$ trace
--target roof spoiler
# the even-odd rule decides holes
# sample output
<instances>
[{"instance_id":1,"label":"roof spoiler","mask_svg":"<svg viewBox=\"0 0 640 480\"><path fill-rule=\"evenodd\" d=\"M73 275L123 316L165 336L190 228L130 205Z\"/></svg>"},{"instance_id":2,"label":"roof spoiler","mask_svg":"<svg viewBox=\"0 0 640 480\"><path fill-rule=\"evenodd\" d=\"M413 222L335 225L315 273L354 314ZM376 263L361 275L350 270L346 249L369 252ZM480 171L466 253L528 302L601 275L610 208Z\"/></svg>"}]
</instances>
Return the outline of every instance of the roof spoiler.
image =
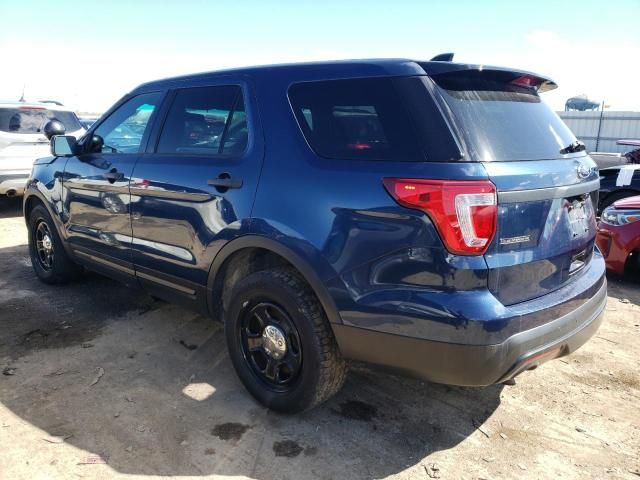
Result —
<instances>
[{"instance_id":1,"label":"roof spoiler","mask_svg":"<svg viewBox=\"0 0 640 480\"><path fill-rule=\"evenodd\" d=\"M490 79L513 84L523 87L527 87L535 89L539 94L557 88L557 84L552 80L536 74L524 71L492 66L474 65L461 64L446 62L438 62L436 63L428 62L420 64L428 75L432 76L435 80L439 78L445 80L448 78L453 79L457 78L471 80Z\"/></svg>"},{"instance_id":2,"label":"roof spoiler","mask_svg":"<svg viewBox=\"0 0 640 480\"><path fill-rule=\"evenodd\" d=\"M430 61L435 61L452 62L454 57L454 53L450 52L452 53L445 53L439 54L433 57Z\"/></svg>"}]
</instances>

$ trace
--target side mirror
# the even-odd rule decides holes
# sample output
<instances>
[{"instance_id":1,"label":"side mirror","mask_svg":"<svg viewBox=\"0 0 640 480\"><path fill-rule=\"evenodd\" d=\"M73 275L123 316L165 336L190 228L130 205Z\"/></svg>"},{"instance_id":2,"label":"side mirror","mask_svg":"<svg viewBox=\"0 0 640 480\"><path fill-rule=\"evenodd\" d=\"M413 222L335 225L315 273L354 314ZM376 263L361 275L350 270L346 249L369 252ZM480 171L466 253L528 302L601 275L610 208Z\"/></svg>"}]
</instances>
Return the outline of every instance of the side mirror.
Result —
<instances>
[{"instance_id":1,"label":"side mirror","mask_svg":"<svg viewBox=\"0 0 640 480\"><path fill-rule=\"evenodd\" d=\"M60 135L64 135L66 131L65 126L59 121L54 119L48 122L44 127L44 133L47 139L51 140L53 136Z\"/></svg>"},{"instance_id":2,"label":"side mirror","mask_svg":"<svg viewBox=\"0 0 640 480\"><path fill-rule=\"evenodd\" d=\"M76 151L77 140L74 136L56 135L51 140L51 151L52 155L65 157L74 155Z\"/></svg>"},{"instance_id":3,"label":"side mirror","mask_svg":"<svg viewBox=\"0 0 640 480\"><path fill-rule=\"evenodd\" d=\"M87 149L88 152L95 153L101 153L104 145L104 141L102 137L98 135L92 135L88 142Z\"/></svg>"}]
</instances>

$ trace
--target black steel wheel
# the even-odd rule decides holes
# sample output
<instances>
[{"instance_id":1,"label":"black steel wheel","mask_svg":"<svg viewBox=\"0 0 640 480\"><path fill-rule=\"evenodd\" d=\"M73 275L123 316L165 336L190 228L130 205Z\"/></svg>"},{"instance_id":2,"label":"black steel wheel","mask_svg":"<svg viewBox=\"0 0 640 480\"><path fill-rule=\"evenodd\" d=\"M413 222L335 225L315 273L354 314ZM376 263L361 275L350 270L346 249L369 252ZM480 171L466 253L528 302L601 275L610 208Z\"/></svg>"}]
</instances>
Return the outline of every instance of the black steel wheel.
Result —
<instances>
[{"instance_id":1,"label":"black steel wheel","mask_svg":"<svg viewBox=\"0 0 640 480\"><path fill-rule=\"evenodd\" d=\"M302 347L297 329L287 313L278 305L268 302L261 302L256 305L244 310L241 321L241 342L243 354L247 360L257 378L264 382L268 387L278 391L283 391L290 387L298 378L302 364Z\"/></svg>"},{"instance_id":2,"label":"black steel wheel","mask_svg":"<svg viewBox=\"0 0 640 480\"><path fill-rule=\"evenodd\" d=\"M35 231L33 233L37 251L37 259L41 268L48 271L53 268L54 256L54 248L52 236L48 226L44 220L40 220L37 224Z\"/></svg>"}]
</instances>

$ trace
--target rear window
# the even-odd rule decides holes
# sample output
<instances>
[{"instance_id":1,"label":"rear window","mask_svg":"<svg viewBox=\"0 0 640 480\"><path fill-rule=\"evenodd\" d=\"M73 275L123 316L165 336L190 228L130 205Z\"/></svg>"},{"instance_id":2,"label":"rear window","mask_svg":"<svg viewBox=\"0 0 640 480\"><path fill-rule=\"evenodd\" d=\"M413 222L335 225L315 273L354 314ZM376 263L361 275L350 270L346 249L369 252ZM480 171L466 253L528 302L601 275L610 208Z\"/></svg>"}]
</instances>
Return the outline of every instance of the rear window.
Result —
<instances>
[{"instance_id":1,"label":"rear window","mask_svg":"<svg viewBox=\"0 0 640 480\"><path fill-rule=\"evenodd\" d=\"M420 161L424 158L411 121L395 89L391 79L387 78L355 79L323 81L294 84L289 91L289 96L294 113L306 139L311 147L320 157L341 159L359 159L413 161Z\"/></svg>"},{"instance_id":2,"label":"rear window","mask_svg":"<svg viewBox=\"0 0 640 480\"><path fill-rule=\"evenodd\" d=\"M577 140L575 136L553 110L544 103L534 88L521 86L511 83L519 74L508 72L492 72L472 71L432 76L437 88L453 115L454 122L465 137L467 149L475 161L503 161L548 159L563 158L559 151Z\"/></svg>"},{"instance_id":3,"label":"rear window","mask_svg":"<svg viewBox=\"0 0 640 480\"><path fill-rule=\"evenodd\" d=\"M43 109L19 108L0 108L0 131L12 133L25 134L33 134L42 133L45 125L50 121L55 119L59 121L64 125L67 132L72 132L82 128L74 112Z\"/></svg>"}]
</instances>

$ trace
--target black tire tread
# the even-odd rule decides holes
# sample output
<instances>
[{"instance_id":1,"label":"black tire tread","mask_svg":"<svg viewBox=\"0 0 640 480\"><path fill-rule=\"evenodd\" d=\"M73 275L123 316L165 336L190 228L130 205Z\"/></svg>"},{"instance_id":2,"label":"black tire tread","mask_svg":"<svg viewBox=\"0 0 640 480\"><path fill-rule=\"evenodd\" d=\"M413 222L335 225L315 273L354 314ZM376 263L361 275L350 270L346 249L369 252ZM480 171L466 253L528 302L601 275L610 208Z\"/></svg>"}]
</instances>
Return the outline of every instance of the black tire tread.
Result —
<instances>
[{"instance_id":1,"label":"black tire tread","mask_svg":"<svg viewBox=\"0 0 640 480\"><path fill-rule=\"evenodd\" d=\"M348 369L347 364L342 356L328 321L318 300L307 283L297 275L296 271L291 268L285 267L269 271L274 276L290 286L292 290L296 291L299 302L307 312L308 318L312 319L314 326L314 331L321 346L321 371L317 389L314 398L306 410L311 409L329 399L341 389L346 379Z\"/></svg>"}]
</instances>

